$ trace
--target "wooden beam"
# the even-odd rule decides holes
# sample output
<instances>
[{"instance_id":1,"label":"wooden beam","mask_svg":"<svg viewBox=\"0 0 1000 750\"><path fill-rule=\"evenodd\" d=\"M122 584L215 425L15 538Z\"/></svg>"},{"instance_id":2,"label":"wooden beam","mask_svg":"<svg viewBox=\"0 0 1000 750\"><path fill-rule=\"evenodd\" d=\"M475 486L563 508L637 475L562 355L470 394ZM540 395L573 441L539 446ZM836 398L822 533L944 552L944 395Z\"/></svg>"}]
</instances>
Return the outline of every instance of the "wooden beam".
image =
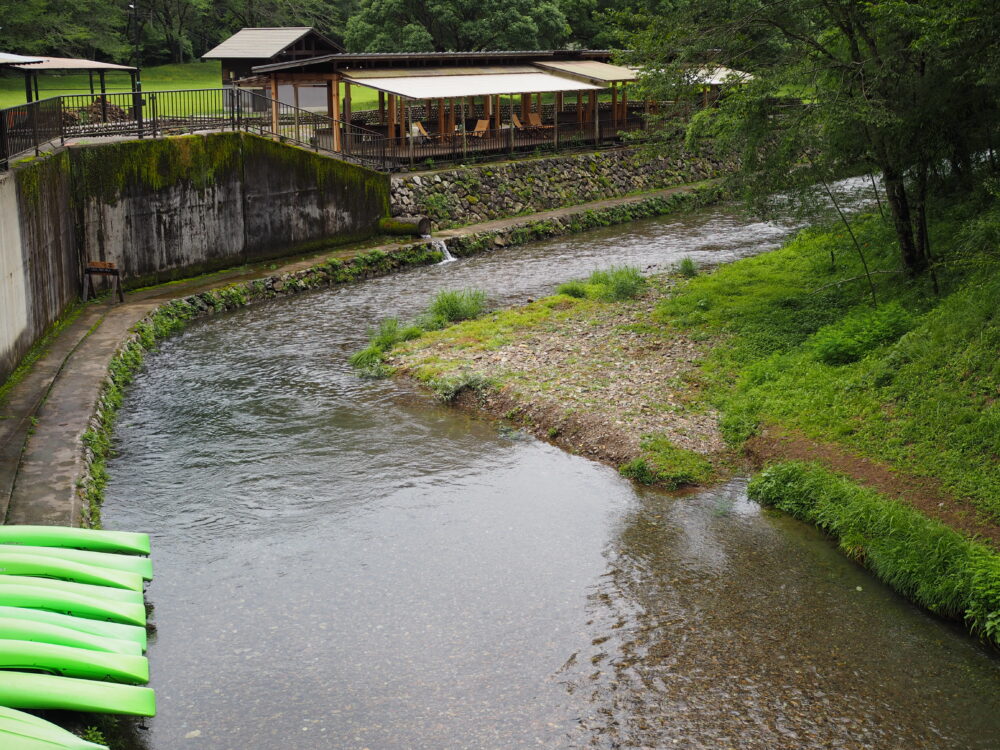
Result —
<instances>
[{"instance_id":1,"label":"wooden beam","mask_svg":"<svg viewBox=\"0 0 1000 750\"><path fill-rule=\"evenodd\" d=\"M340 80L339 77L332 82L333 98L332 96L333 111L331 116L333 120L333 151L339 154L342 150L340 120L341 120L340 105Z\"/></svg>"},{"instance_id":2,"label":"wooden beam","mask_svg":"<svg viewBox=\"0 0 1000 750\"><path fill-rule=\"evenodd\" d=\"M271 111L271 130L274 135L272 136L274 140L278 140L279 127L280 123L279 117L278 98L278 78L272 75L270 81Z\"/></svg>"}]
</instances>

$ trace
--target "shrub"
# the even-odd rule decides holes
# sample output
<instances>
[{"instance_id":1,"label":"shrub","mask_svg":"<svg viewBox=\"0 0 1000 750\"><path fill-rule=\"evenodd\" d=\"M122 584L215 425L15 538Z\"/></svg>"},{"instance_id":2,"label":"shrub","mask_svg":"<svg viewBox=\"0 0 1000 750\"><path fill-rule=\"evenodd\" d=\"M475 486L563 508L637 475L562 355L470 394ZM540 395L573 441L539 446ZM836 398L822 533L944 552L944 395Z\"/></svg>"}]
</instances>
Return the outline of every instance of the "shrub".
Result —
<instances>
[{"instance_id":1,"label":"shrub","mask_svg":"<svg viewBox=\"0 0 1000 750\"><path fill-rule=\"evenodd\" d=\"M938 614L963 619L972 631L1000 646L1000 555L909 507L814 464L798 462L784 462L770 467L755 477L749 485L749 496L760 503L773 506L803 520L814 524L838 539L841 549L873 571L876 576L910 599Z\"/></svg>"},{"instance_id":2,"label":"shrub","mask_svg":"<svg viewBox=\"0 0 1000 750\"><path fill-rule=\"evenodd\" d=\"M647 282L638 268L629 266L614 266L606 270L596 271L592 273L588 280L588 284L593 288L591 294L596 298L608 301L619 301L636 297L645 287Z\"/></svg>"},{"instance_id":3,"label":"shrub","mask_svg":"<svg viewBox=\"0 0 1000 750\"><path fill-rule=\"evenodd\" d=\"M370 377L383 377L388 374L389 370L385 363L385 351L374 344L371 344L364 349L354 353L349 359L350 364L362 375Z\"/></svg>"},{"instance_id":4,"label":"shrub","mask_svg":"<svg viewBox=\"0 0 1000 750\"><path fill-rule=\"evenodd\" d=\"M477 318L485 311L486 295L484 291L473 289L465 290L446 290L438 293L429 308L428 313L434 318L439 318L447 322L455 322Z\"/></svg>"},{"instance_id":5,"label":"shrub","mask_svg":"<svg viewBox=\"0 0 1000 750\"><path fill-rule=\"evenodd\" d=\"M395 318L387 318L380 322L377 329L369 331L369 342L371 347L375 347L383 351L387 351L401 341L401 329L399 320Z\"/></svg>"},{"instance_id":6,"label":"shrub","mask_svg":"<svg viewBox=\"0 0 1000 750\"><path fill-rule=\"evenodd\" d=\"M658 484L670 489L703 482L710 478L713 472L711 463L703 456L693 451L675 446L665 436L652 436L643 439L641 446L643 452L641 456L619 467L620 474L643 484Z\"/></svg>"},{"instance_id":7,"label":"shrub","mask_svg":"<svg viewBox=\"0 0 1000 750\"><path fill-rule=\"evenodd\" d=\"M687 278L692 278L698 275L698 269L695 263L690 257L686 256L680 262L677 267L678 272L683 276Z\"/></svg>"},{"instance_id":8,"label":"shrub","mask_svg":"<svg viewBox=\"0 0 1000 750\"><path fill-rule=\"evenodd\" d=\"M913 317L895 301L877 309L849 316L833 324L823 327L813 335L812 347L818 360L831 365L847 364L859 360L873 349L895 341L913 326Z\"/></svg>"},{"instance_id":9,"label":"shrub","mask_svg":"<svg viewBox=\"0 0 1000 750\"><path fill-rule=\"evenodd\" d=\"M583 280L572 280L559 285L556 289L556 294L564 294L571 297L578 298L586 298L588 286Z\"/></svg>"},{"instance_id":10,"label":"shrub","mask_svg":"<svg viewBox=\"0 0 1000 750\"><path fill-rule=\"evenodd\" d=\"M456 375L440 379L431 383L432 388L439 399L445 403L451 403L462 391L469 390L481 393L493 385L493 381L480 373L472 372L463 372Z\"/></svg>"}]
</instances>

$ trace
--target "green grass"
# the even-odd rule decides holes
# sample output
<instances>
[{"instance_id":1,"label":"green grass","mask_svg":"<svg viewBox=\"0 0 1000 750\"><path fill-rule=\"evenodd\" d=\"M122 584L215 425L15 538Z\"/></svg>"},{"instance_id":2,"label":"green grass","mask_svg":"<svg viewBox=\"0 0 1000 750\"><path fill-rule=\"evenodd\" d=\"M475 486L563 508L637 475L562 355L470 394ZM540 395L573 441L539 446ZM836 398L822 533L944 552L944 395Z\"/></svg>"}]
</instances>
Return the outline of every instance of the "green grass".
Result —
<instances>
[{"instance_id":1,"label":"green grass","mask_svg":"<svg viewBox=\"0 0 1000 750\"><path fill-rule=\"evenodd\" d=\"M722 412L725 438L737 445L766 423L800 431L811 438L841 443L860 454L887 462L897 469L939 479L947 490L970 501L995 522L1000 521L1000 258L990 238L1000 235L1000 210L970 205L957 205L936 210L931 242L943 264L938 268L942 294L934 296L928 278L912 281L895 272L899 265L891 229L877 217L855 218L854 228L876 274L879 308L873 311L860 266L846 233L839 227L806 231L777 251L732 264L682 283L676 294L661 304L656 315L667 330L681 330L695 338L718 341L700 368L711 400Z\"/></svg>"},{"instance_id":2,"label":"green grass","mask_svg":"<svg viewBox=\"0 0 1000 750\"><path fill-rule=\"evenodd\" d=\"M913 601L943 616L964 620L971 631L1000 646L1000 555L900 503L813 464L787 462L769 467L751 482L748 493L756 501L773 506L802 520L815 524L835 537L844 552L873 571L876 576Z\"/></svg>"},{"instance_id":3,"label":"green grass","mask_svg":"<svg viewBox=\"0 0 1000 750\"><path fill-rule=\"evenodd\" d=\"M143 69L141 75L143 91L155 91L183 89L219 88L222 84L220 62L212 61L158 66ZM39 74L39 94L42 99L59 95L90 94L88 74L84 73L60 74L54 72ZM0 109L25 103L23 75L10 73L0 76ZM106 76L108 92L130 91L130 77L124 73L113 73ZM95 91L99 91L99 83L96 73L94 79Z\"/></svg>"},{"instance_id":4,"label":"green grass","mask_svg":"<svg viewBox=\"0 0 1000 750\"><path fill-rule=\"evenodd\" d=\"M439 330L452 323L473 320L482 316L485 310L486 294L481 290L468 289L464 290L445 290L438 292L426 311L419 316L415 322L405 326L396 318L383 319L376 328L369 331L369 346L351 355L348 362L364 377L386 377L392 372L385 362L387 354L398 344L421 337L425 332ZM447 400L451 400L463 386L459 387Z\"/></svg>"},{"instance_id":5,"label":"green grass","mask_svg":"<svg viewBox=\"0 0 1000 750\"><path fill-rule=\"evenodd\" d=\"M676 489L683 486L703 483L711 478L713 474L712 464L707 458L690 450L677 447L666 436L648 436L641 441L642 455L620 466L618 471L624 476L646 485L658 484L670 489Z\"/></svg>"},{"instance_id":6,"label":"green grass","mask_svg":"<svg viewBox=\"0 0 1000 750\"><path fill-rule=\"evenodd\" d=\"M627 266L613 266L609 269L594 271L587 280L572 280L558 286L555 292L576 298L587 298L610 302L634 298L646 288L647 282L638 268Z\"/></svg>"},{"instance_id":7,"label":"green grass","mask_svg":"<svg viewBox=\"0 0 1000 750\"><path fill-rule=\"evenodd\" d=\"M218 61L206 61L148 67L140 71L143 91L159 91L193 89L218 88L222 86L221 65ZM38 80L40 98L46 98L61 95L90 95L89 77L86 73L61 74L53 72L40 74ZM0 109L25 103L24 79L22 73L7 73L0 75ZM378 94L375 90L354 86L352 90L352 109L358 111L377 107ZM130 77L125 73L111 73L106 76L108 92L126 92L130 90ZM99 82L96 73L94 79L95 92L99 92Z\"/></svg>"}]
</instances>

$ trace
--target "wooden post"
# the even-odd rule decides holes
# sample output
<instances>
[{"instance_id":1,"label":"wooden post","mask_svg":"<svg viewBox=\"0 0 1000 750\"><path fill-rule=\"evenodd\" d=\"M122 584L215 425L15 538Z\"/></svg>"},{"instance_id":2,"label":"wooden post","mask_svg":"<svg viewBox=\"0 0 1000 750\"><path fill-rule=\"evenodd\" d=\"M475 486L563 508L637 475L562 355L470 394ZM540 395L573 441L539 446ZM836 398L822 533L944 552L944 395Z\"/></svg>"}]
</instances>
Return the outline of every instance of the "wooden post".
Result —
<instances>
[{"instance_id":1,"label":"wooden post","mask_svg":"<svg viewBox=\"0 0 1000 750\"><path fill-rule=\"evenodd\" d=\"M384 92L379 91L378 94L379 122L380 125L385 125L386 123L385 96Z\"/></svg>"},{"instance_id":2,"label":"wooden post","mask_svg":"<svg viewBox=\"0 0 1000 750\"><path fill-rule=\"evenodd\" d=\"M596 91L591 91L589 94L590 106L594 132L594 139L595 143L600 143L600 118L598 97Z\"/></svg>"},{"instance_id":3,"label":"wooden post","mask_svg":"<svg viewBox=\"0 0 1000 750\"><path fill-rule=\"evenodd\" d=\"M611 82L611 101L612 123L613 129L617 130L618 113L618 92L616 82Z\"/></svg>"},{"instance_id":4,"label":"wooden post","mask_svg":"<svg viewBox=\"0 0 1000 750\"><path fill-rule=\"evenodd\" d=\"M293 83L293 92L294 112L293 110L295 139L298 142L302 142L300 129L299 112L300 103L299 94L299 88L297 83Z\"/></svg>"},{"instance_id":5,"label":"wooden post","mask_svg":"<svg viewBox=\"0 0 1000 750\"><path fill-rule=\"evenodd\" d=\"M270 79L271 109L271 124L272 138L278 141L279 126L280 122L279 118L278 99L278 83L276 74L272 73Z\"/></svg>"},{"instance_id":6,"label":"wooden post","mask_svg":"<svg viewBox=\"0 0 1000 750\"><path fill-rule=\"evenodd\" d=\"M95 93L94 87L94 83L93 70L89 71L88 70L90 95L93 97Z\"/></svg>"},{"instance_id":7,"label":"wooden post","mask_svg":"<svg viewBox=\"0 0 1000 750\"><path fill-rule=\"evenodd\" d=\"M514 147L514 127L513 123L514 109L514 104L513 95L509 95L509 123L508 136L509 152L513 155Z\"/></svg>"},{"instance_id":8,"label":"wooden post","mask_svg":"<svg viewBox=\"0 0 1000 750\"><path fill-rule=\"evenodd\" d=\"M499 131L502 127L502 114L501 99L499 95L494 97L494 109L495 129Z\"/></svg>"},{"instance_id":9,"label":"wooden post","mask_svg":"<svg viewBox=\"0 0 1000 750\"><path fill-rule=\"evenodd\" d=\"M444 99L440 98L438 100L438 124L437 126L438 134L439 139L444 136L446 124L445 117Z\"/></svg>"},{"instance_id":10,"label":"wooden post","mask_svg":"<svg viewBox=\"0 0 1000 750\"><path fill-rule=\"evenodd\" d=\"M107 109L108 105L106 95L106 86L105 71L99 71L99 82L101 93L101 99L102 121L106 123L107 121ZM37 98L37 90L36 92L36 100Z\"/></svg>"},{"instance_id":11,"label":"wooden post","mask_svg":"<svg viewBox=\"0 0 1000 750\"><path fill-rule=\"evenodd\" d=\"M411 170L414 164L414 145L413 122L412 99L407 105L408 117L406 116L406 112L404 112L404 118L408 119L408 123L404 120L409 139L409 155Z\"/></svg>"},{"instance_id":12,"label":"wooden post","mask_svg":"<svg viewBox=\"0 0 1000 750\"><path fill-rule=\"evenodd\" d=\"M333 79L333 116L332 114L333 121L332 125L333 129L333 151L339 154L342 150L341 134L340 91L340 77L338 76Z\"/></svg>"},{"instance_id":13,"label":"wooden post","mask_svg":"<svg viewBox=\"0 0 1000 750\"><path fill-rule=\"evenodd\" d=\"M345 81L343 118L344 122L344 149L348 154L351 150L351 84Z\"/></svg>"},{"instance_id":14,"label":"wooden post","mask_svg":"<svg viewBox=\"0 0 1000 750\"><path fill-rule=\"evenodd\" d=\"M388 111L387 115L388 119L388 138L393 140L396 136L396 121L397 117L396 112L396 97L390 94L388 98Z\"/></svg>"},{"instance_id":15,"label":"wooden post","mask_svg":"<svg viewBox=\"0 0 1000 750\"><path fill-rule=\"evenodd\" d=\"M583 118L582 92L578 90L577 95L576 109L578 125L583 123Z\"/></svg>"},{"instance_id":16,"label":"wooden post","mask_svg":"<svg viewBox=\"0 0 1000 750\"><path fill-rule=\"evenodd\" d=\"M554 107L553 112L553 144L555 149L558 150L559 144L559 112L558 99L561 95L557 93L557 106Z\"/></svg>"},{"instance_id":17,"label":"wooden post","mask_svg":"<svg viewBox=\"0 0 1000 750\"><path fill-rule=\"evenodd\" d=\"M522 124L526 124L528 122L528 118L531 108L531 94L521 94L521 120Z\"/></svg>"},{"instance_id":18,"label":"wooden post","mask_svg":"<svg viewBox=\"0 0 1000 750\"><path fill-rule=\"evenodd\" d=\"M464 96L462 99L462 126L461 130L462 136L462 147L463 159L467 158L467 148L466 119L466 104L467 100Z\"/></svg>"}]
</instances>

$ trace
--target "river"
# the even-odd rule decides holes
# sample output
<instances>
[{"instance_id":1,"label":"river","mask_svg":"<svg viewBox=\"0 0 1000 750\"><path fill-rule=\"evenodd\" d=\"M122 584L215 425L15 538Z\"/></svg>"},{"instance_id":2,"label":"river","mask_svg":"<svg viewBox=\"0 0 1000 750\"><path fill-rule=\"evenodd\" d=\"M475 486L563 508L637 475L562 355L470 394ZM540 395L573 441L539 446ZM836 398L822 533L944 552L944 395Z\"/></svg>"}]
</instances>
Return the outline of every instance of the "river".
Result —
<instances>
[{"instance_id":1,"label":"river","mask_svg":"<svg viewBox=\"0 0 1000 750\"><path fill-rule=\"evenodd\" d=\"M137 377L120 413L104 513L104 526L152 533L156 576L148 590L157 631L148 653L160 711L145 733L151 750L318 748L983 748L1000 747L1000 661L960 631L902 600L840 554L818 531L747 501L744 480L678 496L633 486L607 467L437 404L403 382L359 380L345 362L373 323L386 315L413 316L442 288L482 287L497 306L537 298L563 281L618 262L665 270L686 255L701 263L724 262L774 247L790 229L751 221L718 207L540 243L261 305L200 321L166 342Z\"/></svg>"}]
</instances>

